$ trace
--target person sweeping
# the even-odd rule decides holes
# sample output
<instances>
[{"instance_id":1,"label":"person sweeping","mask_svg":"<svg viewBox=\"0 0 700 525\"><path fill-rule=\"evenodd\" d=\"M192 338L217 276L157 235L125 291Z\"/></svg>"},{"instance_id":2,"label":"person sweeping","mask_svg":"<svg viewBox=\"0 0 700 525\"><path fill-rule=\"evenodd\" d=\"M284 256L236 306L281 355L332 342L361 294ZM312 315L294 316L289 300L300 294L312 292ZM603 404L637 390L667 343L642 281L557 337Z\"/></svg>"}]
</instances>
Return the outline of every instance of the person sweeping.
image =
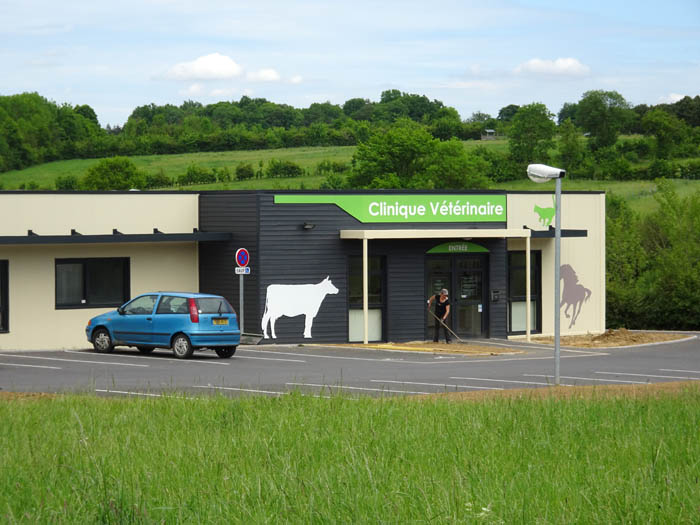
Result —
<instances>
[{"instance_id":1,"label":"person sweeping","mask_svg":"<svg viewBox=\"0 0 700 525\"><path fill-rule=\"evenodd\" d=\"M438 343L441 325L444 330L446 344L450 344L450 333L445 323L450 311L450 302L448 296L448 290L444 288L439 293L430 297L427 302L429 311L434 301L435 303L435 318L434 341Z\"/></svg>"}]
</instances>

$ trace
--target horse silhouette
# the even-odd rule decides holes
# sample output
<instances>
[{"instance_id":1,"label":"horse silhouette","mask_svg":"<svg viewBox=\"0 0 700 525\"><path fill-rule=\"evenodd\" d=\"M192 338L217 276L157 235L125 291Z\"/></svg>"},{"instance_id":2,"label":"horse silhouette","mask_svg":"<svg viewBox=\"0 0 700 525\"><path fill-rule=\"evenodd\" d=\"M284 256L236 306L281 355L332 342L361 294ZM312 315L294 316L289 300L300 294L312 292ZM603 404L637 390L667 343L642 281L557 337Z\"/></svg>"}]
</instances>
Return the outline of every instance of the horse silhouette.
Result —
<instances>
[{"instance_id":1,"label":"horse silhouette","mask_svg":"<svg viewBox=\"0 0 700 525\"><path fill-rule=\"evenodd\" d=\"M541 207L537 205L534 206L534 212L538 215L540 224L546 226L551 225L553 219L554 219L556 211L556 204L554 195L552 196L553 202L553 207L547 208Z\"/></svg>"},{"instance_id":2,"label":"horse silhouette","mask_svg":"<svg viewBox=\"0 0 700 525\"><path fill-rule=\"evenodd\" d=\"M564 285L560 304L560 308L566 305L564 313L567 318L571 319L569 328L573 327L581 311L582 306L584 302L588 301L592 293L590 289L586 288L578 282L578 277L574 269L569 264L565 264L560 267L560 279L564 280ZM569 315L569 310L573 307L572 315Z\"/></svg>"}]
</instances>

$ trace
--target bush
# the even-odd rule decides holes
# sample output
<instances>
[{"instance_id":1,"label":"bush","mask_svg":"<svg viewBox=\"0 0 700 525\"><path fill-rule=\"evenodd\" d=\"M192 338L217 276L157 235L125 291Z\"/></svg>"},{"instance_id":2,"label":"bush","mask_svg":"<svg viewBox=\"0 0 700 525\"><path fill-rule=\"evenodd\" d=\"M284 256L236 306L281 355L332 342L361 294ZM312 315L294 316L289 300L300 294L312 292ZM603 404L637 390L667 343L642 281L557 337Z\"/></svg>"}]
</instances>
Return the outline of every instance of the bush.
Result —
<instances>
[{"instance_id":1,"label":"bush","mask_svg":"<svg viewBox=\"0 0 700 525\"><path fill-rule=\"evenodd\" d=\"M162 168L155 174L146 174L146 183L145 188L148 189L160 188L172 186L173 182L170 178L166 176Z\"/></svg>"},{"instance_id":2,"label":"bush","mask_svg":"<svg viewBox=\"0 0 700 525\"><path fill-rule=\"evenodd\" d=\"M185 174L178 177L178 184L181 185L204 184L212 183L216 182L216 175L205 168L194 164L191 164L187 169Z\"/></svg>"},{"instance_id":3,"label":"bush","mask_svg":"<svg viewBox=\"0 0 700 525\"><path fill-rule=\"evenodd\" d=\"M648 169L648 174L651 179L664 178L670 178L674 177L675 168L673 164L667 160L659 159L655 159L651 164Z\"/></svg>"},{"instance_id":4,"label":"bush","mask_svg":"<svg viewBox=\"0 0 700 525\"><path fill-rule=\"evenodd\" d=\"M236 168L236 178L239 180L245 180L252 179L255 175L255 171L251 163L240 163Z\"/></svg>"},{"instance_id":5,"label":"bush","mask_svg":"<svg viewBox=\"0 0 700 525\"><path fill-rule=\"evenodd\" d=\"M212 169L212 172L216 178L217 182L231 182L232 178L230 171L228 167L224 167L219 169L215 168Z\"/></svg>"},{"instance_id":6,"label":"bush","mask_svg":"<svg viewBox=\"0 0 700 525\"><path fill-rule=\"evenodd\" d=\"M700 180L700 161L692 161L679 166L680 174L680 178L684 179L695 180Z\"/></svg>"},{"instance_id":7,"label":"bush","mask_svg":"<svg viewBox=\"0 0 700 525\"><path fill-rule=\"evenodd\" d=\"M61 191L74 191L79 189L79 181L77 177L72 175L68 175L64 177L60 176L56 178L55 183L56 190Z\"/></svg>"},{"instance_id":8,"label":"bush","mask_svg":"<svg viewBox=\"0 0 700 525\"><path fill-rule=\"evenodd\" d=\"M344 163L335 161L325 160L316 165L315 172L318 175L327 175L335 173L344 173L350 170L349 164Z\"/></svg>"},{"instance_id":9,"label":"bush","mask_svg":"<svg viewBox=\"0 0 700 525\"><path fill-rule=\"evenodd\" d=\"M335 173L330 173L320 185L319 188L321 190L341 190L346 188L347 186L346 178L342 175Z\"/></svg>"},{"instance_id":10,"label":"bush","mask_svg":"<svg viewBox=\"0 0 700 525\"><path fill-rule=\"evenodd\" d=\"M279 178L298 177L303 175L304 171L300 166L293 162L284 160L271 159L265 171L266 176L270 178Z\"/></svg>"},{"instance_id":11,"label":"bush","mask_svg":"<svg viewBox=\"0 0 700 525\"><path fill-rule=\"evenodd\" d=\"M135 165L129 158L123 157L115 157L108 159L103 159L87 170L86 174L81 181L81 186L86 190L126 190L134 188L139 189L143 189L146 184L146 177L144 173L137 169Z\"/></svg>"}]
</instances>

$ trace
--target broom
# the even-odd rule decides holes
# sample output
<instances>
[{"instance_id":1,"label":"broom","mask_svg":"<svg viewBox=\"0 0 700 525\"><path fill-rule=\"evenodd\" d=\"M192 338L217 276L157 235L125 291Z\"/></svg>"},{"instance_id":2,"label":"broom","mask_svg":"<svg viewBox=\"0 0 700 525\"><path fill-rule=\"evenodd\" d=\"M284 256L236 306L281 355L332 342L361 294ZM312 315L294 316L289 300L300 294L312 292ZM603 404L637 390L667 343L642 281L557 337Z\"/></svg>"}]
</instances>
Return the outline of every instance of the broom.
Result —
<instances>
[{"instance_id":1,"label":"broom","mask_svg":"<svg viewBox=\"0 0 700 525\"><path fill-rule=\"evenodd\" d=\"M430 314L444 326L446 330L448 330L459 342L464 343L464 341L453 331L437 316L430 310L428 310Z\"/></svg>"}]
</instances>

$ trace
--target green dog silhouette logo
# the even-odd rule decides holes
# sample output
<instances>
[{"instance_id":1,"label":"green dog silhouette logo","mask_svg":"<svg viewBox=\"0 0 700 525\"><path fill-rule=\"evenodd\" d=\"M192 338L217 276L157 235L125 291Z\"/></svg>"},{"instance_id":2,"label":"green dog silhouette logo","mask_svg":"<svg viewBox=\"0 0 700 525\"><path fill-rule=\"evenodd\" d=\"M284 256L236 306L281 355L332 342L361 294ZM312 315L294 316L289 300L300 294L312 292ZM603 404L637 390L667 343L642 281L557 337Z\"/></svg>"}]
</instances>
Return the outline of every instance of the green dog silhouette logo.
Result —
<instances>
[{"instance_id":1,"label":"green dog silhouette logo","mask_svg":"<svg viewBox=\"0 0 700 525\"><path fill-rule=\"evenodd\" d=\"M546 226L550 226L554 218L556 210L556 204L554 195L552 195L553 207L549 208L544 208L537 205L534 206L534 212L538 215L540 224Z\"/></svg>"}]
</instances>

